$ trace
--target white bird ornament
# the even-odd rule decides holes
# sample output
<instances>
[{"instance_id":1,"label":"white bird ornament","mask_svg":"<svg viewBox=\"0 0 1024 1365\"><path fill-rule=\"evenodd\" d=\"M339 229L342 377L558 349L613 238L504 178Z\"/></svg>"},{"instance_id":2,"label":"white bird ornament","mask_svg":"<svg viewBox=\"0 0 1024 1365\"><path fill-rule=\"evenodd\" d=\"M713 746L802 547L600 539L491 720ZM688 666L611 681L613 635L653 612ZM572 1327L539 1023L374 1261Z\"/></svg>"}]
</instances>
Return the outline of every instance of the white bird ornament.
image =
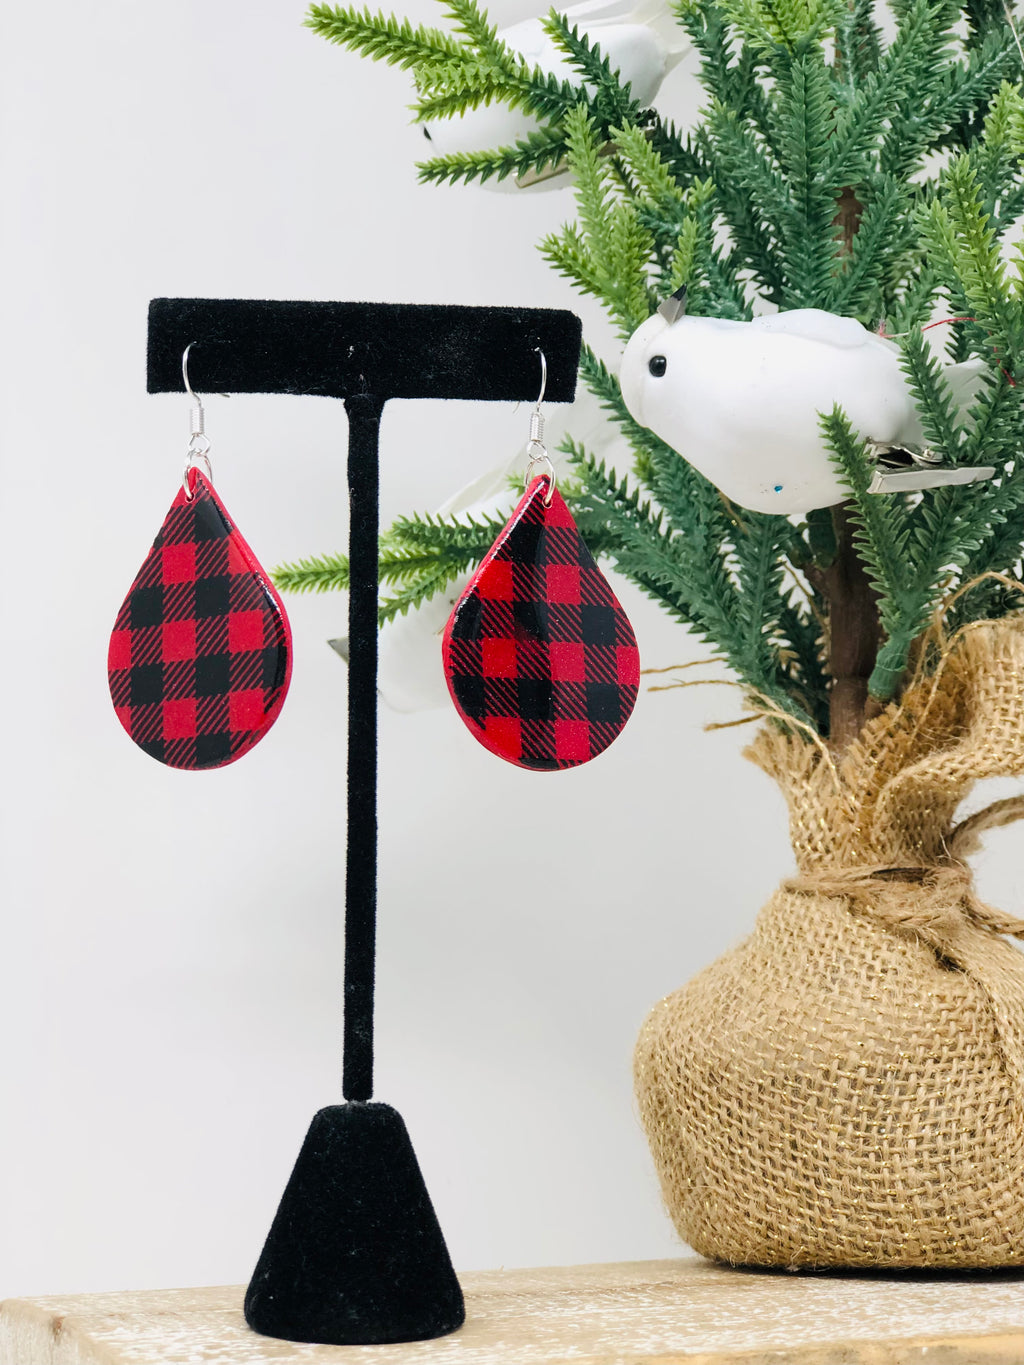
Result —
<instances>
[{"instance_id":1,"label":"white bird ornament","mask_svg":"<svg viewBox=\"0 0 1024 1365\"><path fill-rule=\"evenodd\" d=\"M872 442L880 462L870 492L892 492L971 482L994 475L994 467L942 465L942 454L929 451L909 386L901 369L899 347L857 321L817 309L801 309L737 321L685 315L685 291L680 291L634 332L621 359L620 380L624 400L633 418L678 452L736 504L757 512L795 514L841 502L850 495L830 457L819 420L838 403L861 438ZM955 406L968 409L987 369L975 359L943 369Z\"/></svg>"}]
</instances>

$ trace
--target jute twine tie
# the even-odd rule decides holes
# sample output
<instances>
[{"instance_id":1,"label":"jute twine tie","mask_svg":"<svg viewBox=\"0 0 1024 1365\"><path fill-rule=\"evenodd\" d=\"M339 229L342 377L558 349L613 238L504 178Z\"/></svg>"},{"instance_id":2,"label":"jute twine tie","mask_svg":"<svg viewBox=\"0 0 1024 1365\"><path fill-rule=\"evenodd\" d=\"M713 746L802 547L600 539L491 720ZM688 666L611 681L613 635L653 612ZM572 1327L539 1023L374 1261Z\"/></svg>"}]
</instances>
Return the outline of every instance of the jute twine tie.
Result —
<instances>
[{"instance_id":1,"label":"jute twine tie","mask_svg":"<svg viewBox=\"0 0 1024 1365\"><path fill-rule=\"evenodd\" d=\"M1000 911L982 901L975 892L971 869L959 859L978 847L978 838L984 830L1009 824L1024 817L1024 795L996 802L959 824L948 841L951 862L939 865L896 867L874 864L807 872L784 881L782 889L793 893L845 898L858 912L870 914L891 927L914 932L941 952L964 922L1001 934L1024 940L1024 919Z\"/></svg>"}]
</instances>

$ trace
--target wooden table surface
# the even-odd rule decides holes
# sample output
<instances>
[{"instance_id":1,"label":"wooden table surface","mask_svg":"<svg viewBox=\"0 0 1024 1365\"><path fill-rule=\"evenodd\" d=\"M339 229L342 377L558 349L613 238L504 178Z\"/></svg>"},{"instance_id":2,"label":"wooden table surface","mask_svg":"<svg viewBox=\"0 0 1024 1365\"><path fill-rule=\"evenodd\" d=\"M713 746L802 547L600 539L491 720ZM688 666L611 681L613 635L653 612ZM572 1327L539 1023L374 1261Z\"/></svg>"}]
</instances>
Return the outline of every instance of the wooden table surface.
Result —
<instances>
[{"instance_id":1,"label":"wooden table surface","mask_svg":"<svg viewBox=\"0 0 1024 1365\"><path fill-rule=\"evenodd\" d=\"M8 1300L0 1306L0 1365L254 1365L258 1362L366 1365L553 1365L554 1361L575 1365L709 1365L1024 1365L1024 1274L970 1276L828 1276L732 1271L690 1257L676 1260L465 1274L467 1324L460 1332L438 1340L401 1346L347 1347L297 1345L254 1335L243 1322L241 1287L165 1290Z\"/></svg>"}]
</instances>

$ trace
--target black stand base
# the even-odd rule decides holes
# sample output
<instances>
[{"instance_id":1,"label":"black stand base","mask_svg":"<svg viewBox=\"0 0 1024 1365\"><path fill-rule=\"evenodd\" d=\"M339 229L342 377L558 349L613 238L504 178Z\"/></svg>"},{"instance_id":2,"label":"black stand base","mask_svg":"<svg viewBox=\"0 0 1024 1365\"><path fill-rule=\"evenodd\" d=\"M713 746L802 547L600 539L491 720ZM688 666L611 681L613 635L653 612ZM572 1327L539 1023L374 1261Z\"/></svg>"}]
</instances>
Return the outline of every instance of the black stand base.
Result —
<instances>
[{"instance_id":1,"label":"black stand base","mask_svg":"<svg viewBox=\"0 0 1024 1365\"><path fill-rule=\"evenodd\" d=\"M245 1319L255 1332L287 1340L341 1345L405 1342L443 1336L461 1327L465 1317L463 1298L403 1120L393 1108L381 1103L351 1103L322 1109L314 1117L245 1297Z\"/></svg>"}]
</instances>

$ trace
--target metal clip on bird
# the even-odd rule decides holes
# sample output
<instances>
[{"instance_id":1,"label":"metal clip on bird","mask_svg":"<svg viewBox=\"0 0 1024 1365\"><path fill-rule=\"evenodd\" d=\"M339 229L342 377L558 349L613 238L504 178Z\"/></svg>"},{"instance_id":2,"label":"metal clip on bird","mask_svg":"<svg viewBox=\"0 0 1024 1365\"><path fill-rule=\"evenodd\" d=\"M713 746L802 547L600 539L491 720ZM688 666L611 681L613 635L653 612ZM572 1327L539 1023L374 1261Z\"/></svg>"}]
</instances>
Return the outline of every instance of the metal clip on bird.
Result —
<instances>
[{"instance_id":1,"label":"metal clip on bird","mask_svg":"<svg viewBox=\"0 0 1024 1365\"><path fill-rule=\"evenodd\" d=\"M945 465L942 453L908 443L898 446L871 441L870 450L878 465L867 491L871 494L882 494L915 491L939 487L966 485L993 477L997 470L991 466L961 466Z\"/></svg>"}]
</instances>

